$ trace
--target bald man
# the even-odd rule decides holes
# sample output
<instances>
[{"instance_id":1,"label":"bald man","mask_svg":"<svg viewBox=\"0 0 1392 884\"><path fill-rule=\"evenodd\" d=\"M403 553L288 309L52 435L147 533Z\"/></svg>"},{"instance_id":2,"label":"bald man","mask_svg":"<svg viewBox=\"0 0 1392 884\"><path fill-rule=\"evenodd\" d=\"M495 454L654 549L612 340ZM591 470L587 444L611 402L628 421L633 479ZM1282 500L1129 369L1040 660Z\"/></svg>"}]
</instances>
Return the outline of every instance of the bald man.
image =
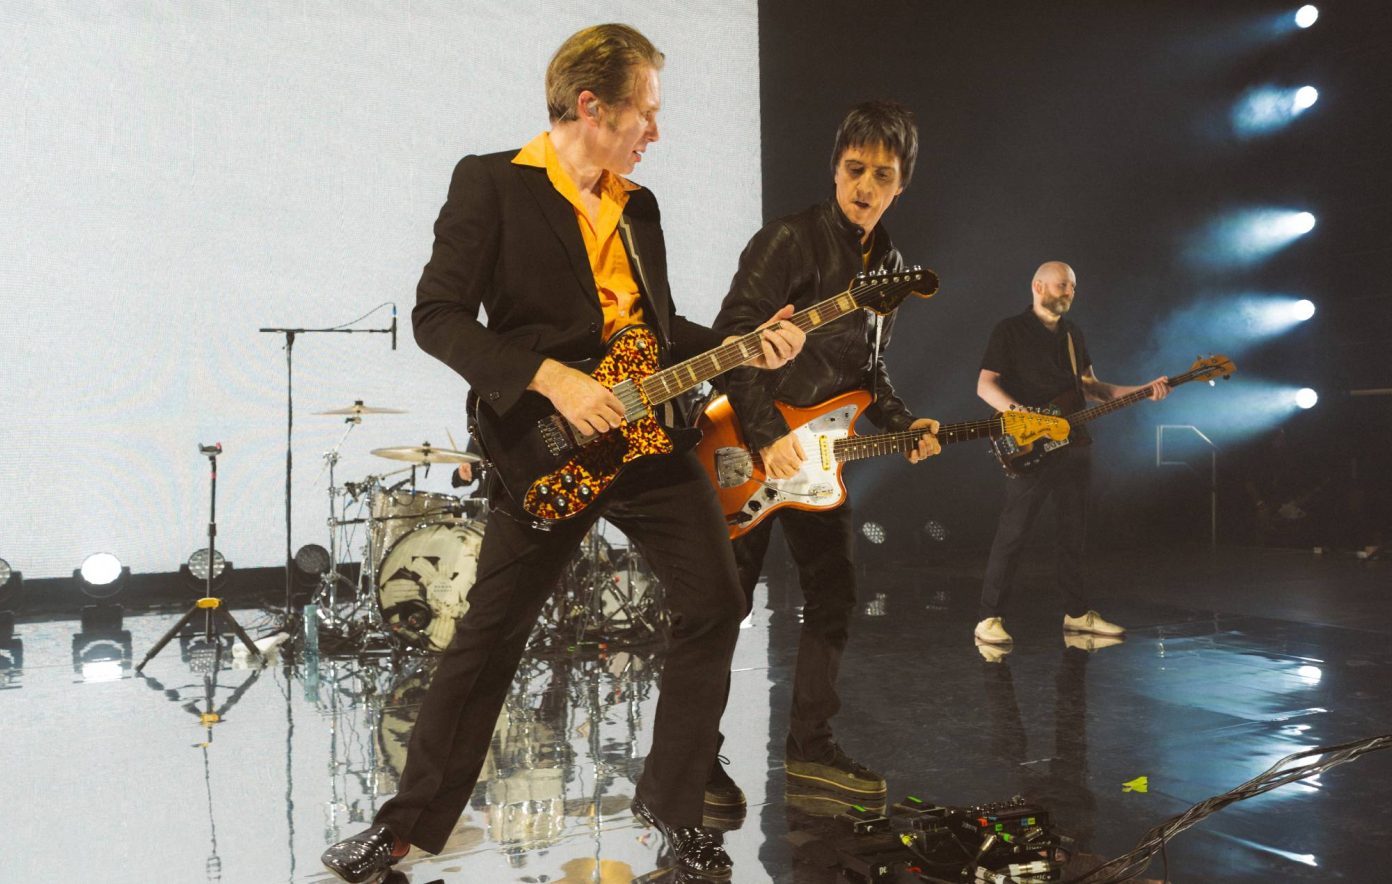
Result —
<instances>
[{"instance_id":1,"label":"bald man","mask_svg":"<svg viewBox=\"0 0 1392 884\"><path fill-rule=\"evenodd\" d=\"M1065 446L1050 453L1033 473L1007 481L1005 500L988 560L975 635L978 645L1007 645L1013 641L1002 623L1023 544L1043 503L1052 495L1056 505L1057 537L1056 552L1057 584L1064 608L1063 628L1066 633L1102 636L1117 642L1124 636L1124 628L1108 621L1089 607L1082 574L1090 468L1090 447ZM1148 388L1152 399L1161 400L1170 392L1166 376L1139 386L1116 386L1097 379L1080 328L1065 317L1076 295L1077 283L1073 269L1063 262L1049 261L1037 268L1032 283L1032 302L1028 310L999 322L993 330L981 365L977 394L996 411L1043 406L1068 391L1076 391L1086 400L1105 402Z\"/></svg>"}]
</instances>

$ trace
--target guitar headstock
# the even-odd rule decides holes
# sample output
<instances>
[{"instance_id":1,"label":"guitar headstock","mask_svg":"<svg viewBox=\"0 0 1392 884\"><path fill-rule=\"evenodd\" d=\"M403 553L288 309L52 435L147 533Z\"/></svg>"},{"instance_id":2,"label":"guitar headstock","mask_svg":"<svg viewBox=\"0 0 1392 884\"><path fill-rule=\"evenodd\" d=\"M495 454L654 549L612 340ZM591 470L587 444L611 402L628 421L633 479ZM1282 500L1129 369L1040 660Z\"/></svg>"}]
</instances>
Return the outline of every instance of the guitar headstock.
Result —
<instances>
[{"instance_id":1,"label":"guitar headstock","mask_svg":"<svg viewBox=\"0 0 1392 884\"><path fill-rule=\"evenodd\" d=\"M1057 441L1067 439L1071 429L1067 420L1059 415L1032 408L1021 408L1001 413L1002 427L1004 432L1013 438L1017 445L1024 446L1044 436Z\"/></svg>"},{"instance_id":2,"label":"guitar headstock","mask_svg":"<svg viewBox=\"0 0 1392 884\"><path fill-rule=\"evenodd\" d=\"M1210 381L1220 378L1228 379L1236 370L1235 364L1225 356L1216 354L1206 358L1201 357L1194 362L1186 376L1187 380Z\"/></svg>"},{"instance_id":3,"label":"guitar headstock","mask_svg":"<svg viewBox=\"0 0 1392 884\"><path fill-rule=\"evenodd\" d=\"M855 276L848 290L859 306L869 308L882 315L887 315L897 308L910 295L926 299L935 295L939 287L939 279L931 269L915 266L901 271L873 271L860 273Z\"/></svg>"}]
</instances>

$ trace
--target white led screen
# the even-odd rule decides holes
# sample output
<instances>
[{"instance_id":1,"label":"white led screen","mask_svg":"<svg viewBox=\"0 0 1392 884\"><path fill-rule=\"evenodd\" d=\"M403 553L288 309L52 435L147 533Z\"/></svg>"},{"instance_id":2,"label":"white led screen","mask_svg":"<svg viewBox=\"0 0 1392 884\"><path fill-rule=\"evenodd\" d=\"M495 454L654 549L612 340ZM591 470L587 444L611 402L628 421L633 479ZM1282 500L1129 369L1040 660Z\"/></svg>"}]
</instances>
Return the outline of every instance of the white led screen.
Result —
<instances>
[{"instance_id":1,"label":"white led screen","mask_svg":"<svg viewBox=\"0 0 1392 884\"><path fill-rule=\"evenodd\" d=\"M303 335L294 342L294 544L327 543L328 504L321 457L343 434L341 419L311 414L360 401L409 413L366 418L343 445L337 479L355 481L394 466L367 453L378 446L465 444L464 381L414 347L408 327L414 289L453 166L460 156L519 146L546 126L542 81L549 55L570 32L599 21L625 21L645 32L666 54L661 134L634 176L661 200L677 304L695 320L711 320L744 243L761 222L756 2L260 2L6 3L0 6L0 218L0 290L4 318L0 352L0 555L32 579L66 575L90 552L112 551L138 573L173 571L207 537L208 464L197 443L223 442L218 491L218 548L241 568L283 562L286 363L283 337L256 332L262 326L328 327L348 322L389 301L400 310L400 349L392 352L386 335ZM446 491L447 470L438 466L421 487ZM390 311L382 308L356 327L385 327Z\"/></svg>"}]
</instances>

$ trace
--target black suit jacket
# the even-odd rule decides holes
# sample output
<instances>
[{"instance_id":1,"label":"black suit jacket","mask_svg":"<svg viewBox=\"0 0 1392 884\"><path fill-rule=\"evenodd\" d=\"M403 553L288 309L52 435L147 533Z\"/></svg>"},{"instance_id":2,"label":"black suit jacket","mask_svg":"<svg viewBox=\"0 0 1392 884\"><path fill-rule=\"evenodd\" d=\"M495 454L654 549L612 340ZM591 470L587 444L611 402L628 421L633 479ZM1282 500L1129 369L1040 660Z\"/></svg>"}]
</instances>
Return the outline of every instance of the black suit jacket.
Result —
<instances>
[{"instance_id":1,"label":"black suit jacket","mask_svg":"<svg viewBox=\"0 0 1392 884\"><path fill-rule=\"evenodd\" d=\"M573 207L551 184L544 169L511 163L516 150L489 155L465 157L457 164L445 203L436 222L434 246L419 283L412 318L415 339L422 349L446 363L467 380L473 392L501 415L518 401L545 357L570 362L602 355L603 314ZM668 283L664 241L657 202L649 190L631 190L620 225L629 261L642 293L645 322L656 329L669 361L679 361L719 345L720 335L675 313ZM487 313L487 325L479 321L479 307Z\"/></svg>"}]
</instances>

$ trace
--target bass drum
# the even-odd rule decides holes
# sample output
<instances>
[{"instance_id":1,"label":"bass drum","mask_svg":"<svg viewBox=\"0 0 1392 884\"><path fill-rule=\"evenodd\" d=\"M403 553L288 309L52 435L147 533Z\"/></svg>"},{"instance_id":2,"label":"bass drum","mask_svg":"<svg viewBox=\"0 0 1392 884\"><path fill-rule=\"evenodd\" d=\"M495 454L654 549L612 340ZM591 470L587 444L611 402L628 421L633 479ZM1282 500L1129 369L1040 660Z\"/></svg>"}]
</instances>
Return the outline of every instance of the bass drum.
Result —
<instances>
[{"instance_id":1,"label":"bass drum","mask_svg":"<svg viewBox=\"0 0 1392 884\"><path fill-rule=\"evenodd\" d=\"M420 525L397 541L388 552L378 573L378 600L383 621L391 631L417 647L433 651L443 651L453 639L457 621L468 609L467 594L474 584L485 524L481 519L459 523L441 523Z\"/></svg>"}]
</instances>

